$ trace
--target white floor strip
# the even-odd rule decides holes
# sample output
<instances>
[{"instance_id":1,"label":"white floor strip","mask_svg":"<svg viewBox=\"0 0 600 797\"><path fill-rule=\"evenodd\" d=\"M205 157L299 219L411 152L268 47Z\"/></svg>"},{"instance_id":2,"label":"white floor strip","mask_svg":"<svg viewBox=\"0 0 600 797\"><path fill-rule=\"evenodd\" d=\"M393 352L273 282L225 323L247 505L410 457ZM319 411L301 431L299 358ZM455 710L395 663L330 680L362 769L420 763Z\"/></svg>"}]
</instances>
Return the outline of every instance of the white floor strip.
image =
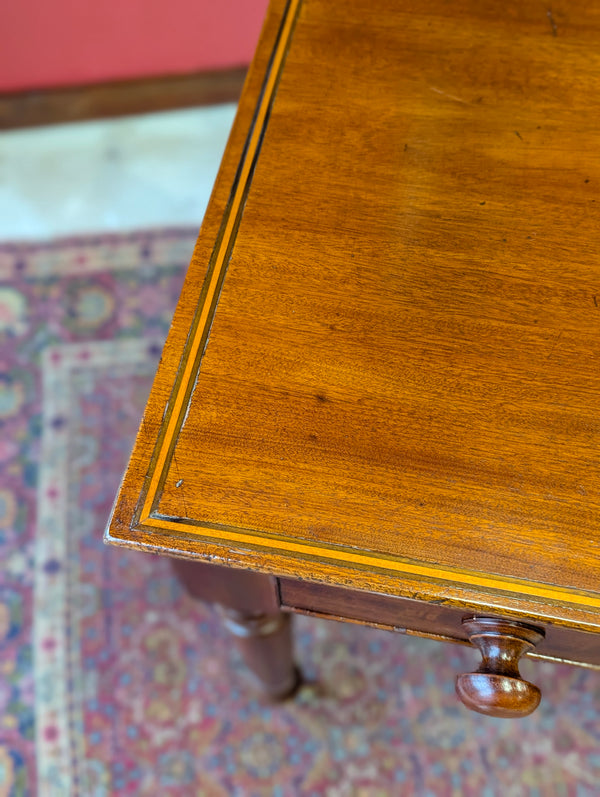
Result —
<instances>
[{"instance_id":1,"label":"white floor strip","mask_svg":"<svg viewBox=\"0 0 600 797\"><path fill-rule=\"evenodd\" d=\"M11 131L0 133L0 240L34 240L90 232L108 232L160 226L200 226L235 112L234 103L209 107Z\"/></svg>"}]
</instances>

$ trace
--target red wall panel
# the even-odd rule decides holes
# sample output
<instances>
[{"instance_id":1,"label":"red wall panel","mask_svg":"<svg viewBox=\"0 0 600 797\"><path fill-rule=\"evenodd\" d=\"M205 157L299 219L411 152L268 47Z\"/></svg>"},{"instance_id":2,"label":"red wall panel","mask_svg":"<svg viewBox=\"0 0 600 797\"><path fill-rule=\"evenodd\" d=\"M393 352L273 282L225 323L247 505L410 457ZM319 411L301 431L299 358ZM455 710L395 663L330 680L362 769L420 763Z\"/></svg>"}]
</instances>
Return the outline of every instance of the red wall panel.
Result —
<instances>
[{"instance_id":1,"label":"red wall panel","mask_svg":"<svg viewBox=\"0 0 600 797\"><path fill-rule=\"evenodd\" d=\"M7 91L70 85L225 68L247 64L253 54L268 0L103 0L0 0L0 91Z\"/></svg>"}]
</instances>

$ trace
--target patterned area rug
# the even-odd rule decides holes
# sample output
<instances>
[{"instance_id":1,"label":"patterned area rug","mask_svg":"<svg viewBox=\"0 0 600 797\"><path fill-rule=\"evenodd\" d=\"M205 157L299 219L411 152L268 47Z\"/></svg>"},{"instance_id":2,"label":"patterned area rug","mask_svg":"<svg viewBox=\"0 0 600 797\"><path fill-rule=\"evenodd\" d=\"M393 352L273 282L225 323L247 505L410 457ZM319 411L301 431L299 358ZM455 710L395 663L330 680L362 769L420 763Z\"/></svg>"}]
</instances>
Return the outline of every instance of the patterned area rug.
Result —
<instances>
[{"instance_id":1,"label":"patterned area rug","mask_svg":"<svg viewBox=\"0 0 600 797\"><path fill-rule=\"evenodd\" d=\"M480 797L533 795L600 795L600 673L568 666L525 662L523 668L544 690L542 707L523 721L495 720L472 714L458 704L453 691L454 674L473 667L477 657L468 649L346 624L296 618L297 657L309 681L294 701L277 707L261 701L212 611L183 595L165 559L104 547L101 537L145 400L194 240L192 230L175 230L38 245L0 246L0 323L3 359L0 380L0 646L0 795L39 795L43 797L153 795L216 797L323 795L330 797L393 795Z\"/></svg>"}]
</instances>

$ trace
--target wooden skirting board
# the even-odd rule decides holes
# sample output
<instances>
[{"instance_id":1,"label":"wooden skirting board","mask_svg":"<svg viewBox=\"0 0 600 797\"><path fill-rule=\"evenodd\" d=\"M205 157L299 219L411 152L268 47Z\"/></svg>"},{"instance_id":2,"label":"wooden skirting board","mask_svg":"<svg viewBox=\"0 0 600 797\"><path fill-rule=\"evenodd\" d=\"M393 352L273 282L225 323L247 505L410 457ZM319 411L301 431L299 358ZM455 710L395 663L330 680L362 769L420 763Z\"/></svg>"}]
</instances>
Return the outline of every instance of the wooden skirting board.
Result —
<instances>
[{"instance_id":1,"label":"wooden skirting board","mask_svg":"<svg viewBox=\"0 0 600 797\"><path fill-rule=\"evenodd\" d=\"M114 82L74 87L4 93L0 93L0 130L131 114L175 109L185 107L207 105L238 100L246 74L245 66L225 70Z\"/></svg>"}]
</instances>

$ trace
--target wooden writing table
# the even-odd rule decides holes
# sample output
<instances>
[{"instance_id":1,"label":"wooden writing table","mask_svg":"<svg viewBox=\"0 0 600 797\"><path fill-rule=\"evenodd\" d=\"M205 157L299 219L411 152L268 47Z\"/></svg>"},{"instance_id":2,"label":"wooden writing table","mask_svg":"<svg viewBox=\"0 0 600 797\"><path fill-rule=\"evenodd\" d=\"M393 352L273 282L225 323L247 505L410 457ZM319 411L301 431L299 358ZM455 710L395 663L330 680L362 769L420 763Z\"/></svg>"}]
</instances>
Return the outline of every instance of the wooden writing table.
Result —
<instances>
[{"instance_id":1,"label":"wooden writing table","mask_svg":"<svg viewBox=\"0 0 600 797\"><path fill-rule=\"evenodd\" d=\"M513 717L533 711L539 700L538 689L519 678L517 663L521 653L600 666L600 228L598 222L600 171L600 8L580 0L545 8L533 0L432 2L408 0L274 0L271 5L134 450L107 534L108 542L181 557L176 569L192 594L220 604L253 669L273 696L283 696L296 685L286 611L301 611L478 644L484 656L481 672L458 677L457 690L468 706L487 713Z\"/></svg>"}]
</instances>

